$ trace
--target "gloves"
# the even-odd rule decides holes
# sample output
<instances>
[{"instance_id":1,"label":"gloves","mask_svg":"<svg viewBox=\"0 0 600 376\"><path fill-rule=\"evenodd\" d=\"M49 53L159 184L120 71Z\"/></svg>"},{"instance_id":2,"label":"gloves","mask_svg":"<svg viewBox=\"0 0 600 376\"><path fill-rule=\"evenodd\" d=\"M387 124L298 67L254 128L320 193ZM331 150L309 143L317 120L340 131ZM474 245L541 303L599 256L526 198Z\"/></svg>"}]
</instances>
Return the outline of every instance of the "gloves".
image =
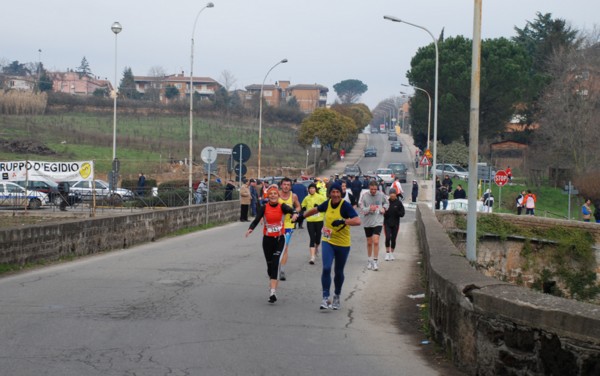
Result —
<instances>
[{"instance_id":1,"label":"gloves","mask_svg":"<svg viewBox=\"0 0 600 376\"><path fill-rule=\"evenodd\" d=\"M337 219L339 220L334 220L331 225L336 227L341 225L345 225L345 220L343 219Z\"/></svg>"},{"instance_id":2,"label":"gloves","mask_svg":"<svg viewBox=\"0 0 600 376\"><path fill-rule=\"evenodd\" d=\"M304 217L303 212L299 212L301 213L297 213L297 217L295 222L300 222L303 218L304 220Z\"/></svg>"}]
</instances>

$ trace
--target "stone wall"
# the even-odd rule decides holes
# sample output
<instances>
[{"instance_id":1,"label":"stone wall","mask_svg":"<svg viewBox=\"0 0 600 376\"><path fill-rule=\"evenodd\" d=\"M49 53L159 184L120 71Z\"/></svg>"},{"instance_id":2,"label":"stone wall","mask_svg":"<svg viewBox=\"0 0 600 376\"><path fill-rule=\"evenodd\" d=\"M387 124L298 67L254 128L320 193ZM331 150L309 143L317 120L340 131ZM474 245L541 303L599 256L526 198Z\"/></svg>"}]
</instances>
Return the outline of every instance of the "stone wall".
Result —
<instances>
[{"instance_id":1,"label":"stone wall","mask_svg":"<svg viewBox=\"0 0 600 376\"><path fill-rule=\"evenodd\" d=\"M66 257L87 255L110 250L126 248L136 244L152 241L181 229L206 224L206 205L198 205L186 207L154 210L137 214L122 215L111 217L93 218L46 225L32 225L25 228L0 229L0 263L24 265L26 263L55 260ZM239 201L225 201L208 204L209 223L219 223L235 221L239 218Z\"/></svg>"},{"instance_id":2,"label":"stone wall","mask_svg":"<svg viewBox=\"0 0 600 376\"><path fill-rule=\"evenodd\" d=\"M424 259L431 331L435 341L444 347L456 365L473 375L600 375L600 306L555 297L508 284L485 276L475 270L453 245L441 224L426 205L419 204L417 210L417 227L420 246Z\"/></svg>"}]
</instances>

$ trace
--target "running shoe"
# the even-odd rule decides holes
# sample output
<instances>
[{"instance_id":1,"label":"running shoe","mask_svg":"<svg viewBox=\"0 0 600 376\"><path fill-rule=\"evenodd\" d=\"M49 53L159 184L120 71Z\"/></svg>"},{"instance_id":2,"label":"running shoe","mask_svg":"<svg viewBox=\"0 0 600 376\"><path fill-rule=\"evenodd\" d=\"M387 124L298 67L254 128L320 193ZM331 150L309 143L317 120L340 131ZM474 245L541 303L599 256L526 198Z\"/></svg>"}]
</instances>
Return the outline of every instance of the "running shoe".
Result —
<instances>
[{"instance_id":1,"label":"running shoe","mask_svg":"<svg viewBox=\"0 0 600 376\"><path fill-rule=\"evenodd\" d=\"M373 262L372 260L368 260L367 268L368 270L372 270L373 268Z\"/></svg>"},{"instance_id":2,"label":"running shoe","mask_svg":"<svg viewBox=\"0 0 600 376\"><path fill-rule=\"evenodd\" d=\"M309 264L314 265L315 263L315 258L314 256L310 258L309 263Z\"/></svg>"},{"instance_id":3,"label":"running shoe","mask_svg":"<svg viewBox=\"0 0 600 376\"><path fill-rule=\"evenodd\" d=\"M387 253L385 255L385 261L390 261L390 255L391 254Z\"/></svg>"},{"instance_id":4,"label":"running shoe","mask_svg":"<svg viewBox=\"0 0 600 376\"><path fill-rule=\"evenodd\" d=\"M390 252L389 256L389 260L391 261L395 260L395 258L392 252L391 254Z\"/></svg>"},{"instance_id":5,"label":"running shoe","mask_svg":"<svg viewBox=\"0 0 600 376\"><path fill-rule=\"evenodd\" d=\"M335 310L339 310L341 305L340 304L340 299L339 295L335 295L333 296L332 309Z\"/></svg>"},{"instance_id":6,"label":"running shoe","mask_svg":"<svg viewBox=\"0 0 600 376\"><path fill-rule=\"evenodd\" d=\"M284 270L280 271L280 278L278 278L282 281L286 281L286 276L284 271L282 271Z\"/></svg>"},{"instance_id":7,"label":"running shoe","mask_svg":"<svg viewBox=\"0 0 600 376\"><path fill-rule=\"evenodd\" d=\"M277 300L276 294L274 293L272 293L269 298L269 303L275 303Z\"/></svg>"},{"instance_id":8,"label":"running shoe","mask_svg":"<svg viewBox=\"0 0 600 376\"><path fill-rule=\"evenodd\" d=\"M372 268L374 271L378 271L378 265L377 260L373 260L372 267Z\"/></svg>"},{"instance_id":9,"label":"running shoe","mask_svg":"<svg viewBox=\"0 0 600 376\"><path fill-rule=\"evenodd\" d=\"M322 302L320 306L320 308L321 310L326 309L330 309L332 308L331 301L330 303L329 298L323 298Z\"/></svg>"}]
</instances>

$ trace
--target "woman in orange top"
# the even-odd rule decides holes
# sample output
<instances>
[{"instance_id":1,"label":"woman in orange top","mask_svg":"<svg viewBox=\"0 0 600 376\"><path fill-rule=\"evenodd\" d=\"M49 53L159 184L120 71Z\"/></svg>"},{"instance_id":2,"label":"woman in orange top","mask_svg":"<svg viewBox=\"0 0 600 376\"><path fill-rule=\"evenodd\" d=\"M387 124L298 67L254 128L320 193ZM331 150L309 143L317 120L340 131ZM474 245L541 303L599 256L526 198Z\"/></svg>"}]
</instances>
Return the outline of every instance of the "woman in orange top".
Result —
<instances>
[{"instance_id":1,"label":"woman in orange top","mask_svg":"<svg viewBox=\"0 0 600 376\"><path fill-rule=\"evenodd\" d=\"M250 225L245 235L247 237L251 234L258 224L264 217L263 238L262 246L267 265L267 270L270 280L270 288L269 303L275 303L277 299L276 292L279 277L280 263L283 249L285 245L285 237L284 218L285 214L291 214L294 222L297 218L297 211L285 204L279 202L279 190L277 185L272 184L267 190L268 201L265 205L260 207L256 216Z\"/></svg>"}]
</instances>

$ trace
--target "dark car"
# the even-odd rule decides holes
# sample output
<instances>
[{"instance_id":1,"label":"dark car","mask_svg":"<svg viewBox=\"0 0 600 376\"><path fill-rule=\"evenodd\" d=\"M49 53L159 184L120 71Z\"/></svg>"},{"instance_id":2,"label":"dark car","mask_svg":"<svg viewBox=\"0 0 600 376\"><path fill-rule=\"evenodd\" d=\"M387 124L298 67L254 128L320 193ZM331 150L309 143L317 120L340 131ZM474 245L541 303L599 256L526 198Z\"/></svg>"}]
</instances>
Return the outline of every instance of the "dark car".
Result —
<instances>
[{"instance_id":1,"label":"dark car","mask_svg":"<svg viewBox=\"0 0 600 376\"><path fill-rule=\"evenodd\" d=\"M363 174L359 165L347 165L344 170L342 175L345 176L359 176Z\"/></svg>"},{"instance_id":2,"label":"dark car","mask_svg":"<svg viewBox=\"0 0 600 376\"><path fill-rule=\"evenodd\" d=\"M399 142L395 142L391 143L391 152L402 152L402 144Z\"/></svg>"},{"instance_id":3,"label":"dark car","mask_svg":"<svg viewBox=\"0 0 600 376\"><path fill-rule=\"evenodd\" d=\"M364 157L376 157L377 155L377 148L373 146L367 146L364 150Z\"/></svg>"},{"instance_id":4,"label":"dark car","mask_svg":"<svg viewBox=\"0 0 600 376\"><path fill-rule=\"evenodd\" d=\"M29 190L42 192L48 194L48 202L58 206L62 200L59 188L59 183L50 180L44 179L38 179L40 180L19 181L15 182L19 185ZM68 192L66 198L69 205L73 205L82 201L81 195L76 192Z\"/></svg>"},{"instance_id":5,"label":"dark car","mask_svg":"<svg viewBox=\"0 0 600 376\"><path fill-rule=\"evenodd\" d=\"M394 132L389 132L388 135L388 141L397 141L397 134Z\"/></svg>"},{"instance_id":6,"label":"dark car","mask_svg":"<svg viewBox=\"0 0 600 376\"><path fill-rule=\"evenodd\" d=\"M407 181L407 170L408 170L407 166L403 163L398 162L396 163L389 163L387 167L391 169L394 173L394 176L399 178L400 182L402 183L406 183Z\"/></svg>"}]
</instances>

